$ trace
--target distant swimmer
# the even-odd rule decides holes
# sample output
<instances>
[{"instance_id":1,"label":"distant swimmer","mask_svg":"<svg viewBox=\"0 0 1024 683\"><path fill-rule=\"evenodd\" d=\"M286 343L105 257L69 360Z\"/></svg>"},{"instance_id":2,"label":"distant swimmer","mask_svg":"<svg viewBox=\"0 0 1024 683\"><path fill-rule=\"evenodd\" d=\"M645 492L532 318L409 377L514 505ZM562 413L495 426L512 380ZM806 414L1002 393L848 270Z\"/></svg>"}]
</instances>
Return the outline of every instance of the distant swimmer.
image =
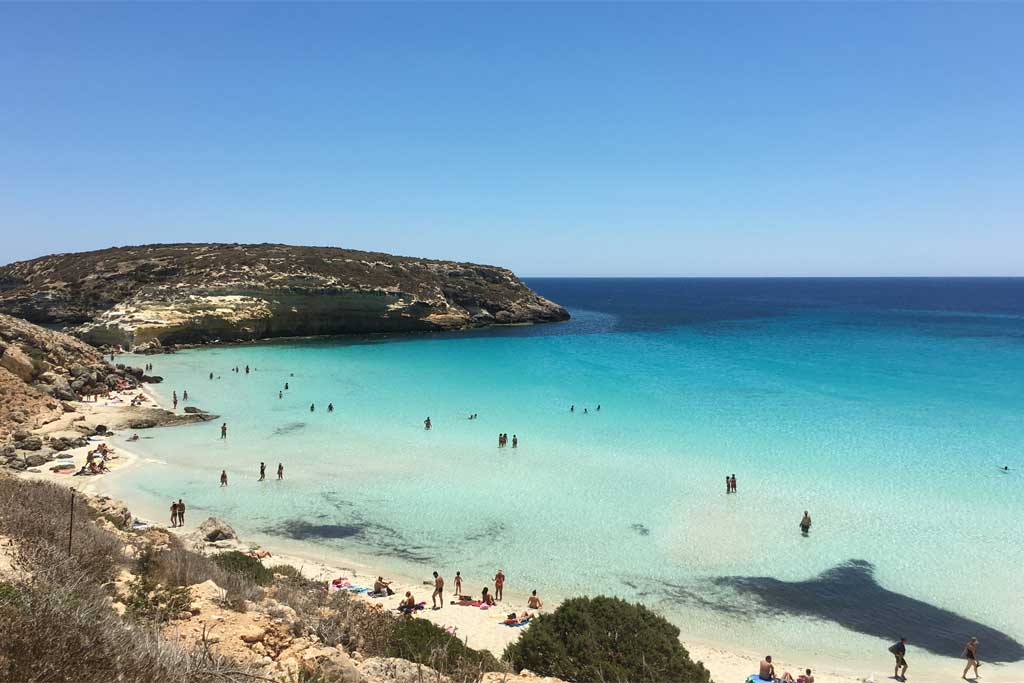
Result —
<instances>
[{"instance_id":1,"label":"distant swimmer","mask_svg":"<svg viewBox=\"0 0 1024 683\"><path fill-rule=\"evenodd\" d=\"M260 470L259 481L261 481L265 480L265 471L266 467L265 463L261 462L260 465Z\"/></svg>"},{"instance_id":2,"label":"distant swimmer","mask_svg":"<svg viewBox=\"0 0 1024 683\"><path fill-rule=\"evenodd\" d=\"M596 408L596 410L598 413L601 409L601 405L599 403Z\"/></svg>"},{"instance_id":3,"label":"distant swimmer","mask_svg":"<svg viewBox=\"0 0 1024 683\"><path fill-rule=\"evenodd\" d=\"M283 397L283 393L280 389L279 391L279 399L282 399Z\"/></svg>"},{"instance_id":4,"label":"distant swimmer","mask_svg":"<svg viewBox=\"0 0 1024 683\"><path fill-rule=\"evenodd\" d=\"M226 470L222 470L220 477L220 486L223 487L228 486L228 476Z\"/></svg>"},{"instance_id":5,"label":"distant swimmer","mask_svg":"<svg viewBox=\"0 0 1024 683\"><path fill-rule=\"evenodd\" d=\"M512 448L517 448L518 442L517 435L513 434L512 441Z\"/></svg>"},{"instance_id":6,"label":"distant swimmer","mask_svg":"<svg viewBox=\"0 0 1024 683\"><path fill-rule=\"evenodd\" d=\"M186 389L184 392L183 390L183 395L182 400L184 401L188 401L188 393Z\"/></svg>"},{"instance_id":7,"label":"distant swimmer","mask_svg":"<svg viewBox=\"0 0 1024 683\"><path fill-rule=\"evenodd\" d=\"M424 420L424 424L425 430L430 430L432 425L430 417L429 416Z\"/></svg>"},{"instance_id":8,"label":"distant swimmer","mask_svg":"<svg viewBox=\"0 0 1024 683\"><path fill-rule=\"evenodd\" d=\"M315 404L311 403L310 408L310 412L314 412L315 410Z\"/></svg>"},{"instance_id":9,"label":"distant swimmer","mask_svg":"<svg viewBox=\"0 0 1024 683\"><path fill-rule=\"evenodd\" d=\"M277 479L279 480L283 480L283 474L284 472L283 463L279 463L277 470Z\"/></svg>"},{"instance_id":10,"label":"distant swimmer","mask_svg":"<svg viewBox=\"0 0 1024 683\"><path fill-rule=\"evenodd\" d=\"M250 368L247 364L245 367L245 373L248 374L250 373Z\"/></svg>"},{"instance_id":11,"label":"distant swimmer","mask_svg":"<svg viewBox=\"0 0 1024 683\"><path fill-rule=\"evenodd\" d=\"M214 374L215 373L211 372L209 374L209 379L212 380L213 380L214 376Z\"/></svg>"},{"instance_id":12,"label":"distant swimmer","mask_svg":"<svg viewBox=\"0 0 1024 683\"><path fill-rule=\"evenodd\" d=\"M226 423L222 423L221 428L221 434L220 438L222 439L226 439L227 437L227 427Z\"/></svg>"},{"instance_id":13,"label":"distant swimmer","mask_svg":"<svg viewBox=\"0 0 1024 683\"><path fill-rule=\"evenodd\" d=\"M328 412L333 412L334 410L334 408L333 403L329 403L328 408L327 407Z\"/></svg>"},{"instance_id":14,"label":"distant swimmer","mask_svg":"<svg viewBox=\"0 0 1024 683\"><path fill-rule=\"evenodd\" d=\"M588 414L588 410L585 406L583 413L584 411L584 414Z\"/></svg>"},{"instance_id":15,"label":"distant swimmer","mask_svg":"<svg viewBox=\"0 0 1024 683\"><path fill-rule=\"evenodd\" d=\"M1009 472L1009 467L1004 465L1005 466L1000 467L999 469L1004 472Z\"/></svg>"},{"instance_id":16,"label":"distant swimmer","mask_svg":"<svg viewBox=\"0 0 1024 683\"><path fill-rule=\"evenodd\" d=\"M808 535L812 522L810 517L808 511L805 511L802 518L799 526L804 536Z\"/></svg>"},{"instance_id":17,"label":"distant swimmer","mask_svg":"<svg viewBox=\"0 0 1024 683\"><path fill-rule=\"evenodd\" d=\"M574 405L573 403L570 407L570 412L574 412Z\"/></svg>"}]
</instances>

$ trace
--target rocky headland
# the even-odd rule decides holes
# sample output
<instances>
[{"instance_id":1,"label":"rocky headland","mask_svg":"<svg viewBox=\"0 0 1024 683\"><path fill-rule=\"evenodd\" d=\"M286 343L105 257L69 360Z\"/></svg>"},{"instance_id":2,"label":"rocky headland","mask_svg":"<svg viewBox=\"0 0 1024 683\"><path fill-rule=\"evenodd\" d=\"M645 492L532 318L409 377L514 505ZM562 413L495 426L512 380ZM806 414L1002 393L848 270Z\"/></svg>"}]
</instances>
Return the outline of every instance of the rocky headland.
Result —
<instances>
[{"instance_id":1,"label":"rocky headland","mask_svg":"<svg viewBox=\"0 0 1024 683\"><path fill-rule=\"evenodd\" d=\"M247 341L268 338L390 332L439 331L483 326L561 321L570 317L564 308L536 294L507 269L494 266L414 258L328 247L302 247L274 244L157 244L41 257L0 267L0 311L40 324L59 327L91 343L129 347Z\"/></svg>"}]
</instances>

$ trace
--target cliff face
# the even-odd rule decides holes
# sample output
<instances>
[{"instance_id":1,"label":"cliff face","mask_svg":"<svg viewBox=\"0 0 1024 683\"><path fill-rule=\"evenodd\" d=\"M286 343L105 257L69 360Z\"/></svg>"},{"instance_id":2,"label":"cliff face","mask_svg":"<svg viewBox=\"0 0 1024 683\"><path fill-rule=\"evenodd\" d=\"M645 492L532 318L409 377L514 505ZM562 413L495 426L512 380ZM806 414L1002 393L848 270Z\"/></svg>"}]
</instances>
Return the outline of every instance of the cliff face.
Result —
<instances>
[{"instance_id":1,"label":"cliff face","mask_svg":"<svg viewBox=\"0 0 1024 683\"><path fill-rule=\"evenodd\" d=\"M13 442L25 442L24 449L38 451L41 447L41 440L30 441L27 431L53 420L65 411L61 401L77 400L83 396L104 393L120 385L134 386L143 373L113 366L104 362L98 351L82 341L61 333L51 331L19 319L0 314L0 465L15 454L6 448Z\"/></svg>"},{"instance_id":2,"label":"cliff face","mask_svg":"<svg viewBox=\"0 0 1024 683\"><path fill-rule=\"evenodd\" d=\"M135 346L156 340L163 344L240 341L274 337L383 332L445 330L487 325L547 322L569 319L566 310L533 292L509 270L492 266L411 258L335 248L228 244L172 244L117 248L82 253L53 255L0 267L0 311L38 323L62 325L91 343Z\"/></svg>"}]
</instances>

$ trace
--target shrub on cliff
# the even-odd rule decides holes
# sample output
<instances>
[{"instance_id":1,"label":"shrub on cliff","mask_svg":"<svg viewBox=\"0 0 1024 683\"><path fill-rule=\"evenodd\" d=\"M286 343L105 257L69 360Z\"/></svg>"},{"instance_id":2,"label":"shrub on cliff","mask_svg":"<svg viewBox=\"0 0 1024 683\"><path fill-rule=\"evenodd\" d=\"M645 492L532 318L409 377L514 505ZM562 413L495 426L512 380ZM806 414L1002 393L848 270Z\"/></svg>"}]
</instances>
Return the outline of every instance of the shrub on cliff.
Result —
<instances>
[{"instance_id":1,"label":"shrub on cliff","mask_svg":"<svg viewBox=\"0 0 1024 683\"><path fill-rule=\"evenodd\" d=\"M238 551L230 551L223 553L211 556L212 561L218 566L229 573L234 574L262 586L270 585L274 579L273 572L267 568L257 559Z\"/></svg>"},{"instance_id":2,"label":"shrub on cliff","mask_svg":"<svg viewBox=\"0 0 1024 683\"><path fill-rule=\"evenodd\" d=\"M506 649L505 657L516 671L527 669L539 674L558 677L576 683L602 682L655 683L705 683L709 681L709 673L700 662L693 662L679 640L679 629L642 605L629 603L620 599L599 596L592 599L585 597L568 600L551 613L538 616L520 638Z\"/></svg>"}]
</instances>

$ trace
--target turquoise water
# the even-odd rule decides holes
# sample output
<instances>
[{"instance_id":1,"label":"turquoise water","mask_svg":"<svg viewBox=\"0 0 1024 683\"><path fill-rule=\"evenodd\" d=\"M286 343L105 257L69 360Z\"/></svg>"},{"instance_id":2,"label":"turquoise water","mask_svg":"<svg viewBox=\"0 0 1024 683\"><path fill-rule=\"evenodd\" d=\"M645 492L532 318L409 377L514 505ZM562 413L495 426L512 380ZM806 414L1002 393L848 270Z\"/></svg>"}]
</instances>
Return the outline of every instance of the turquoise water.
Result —
<instances>
[{"instance_id":1,"label":"turquoise water","mask_svg":"<svg viewBox=\"0 0 1024 683\"><path fill-rule=\"evenodd\" d=\"M693 637L777 648L817 645L824 656L847 657L915 622L903 607L854 615L844 624L739 589L724 577L771 577L805 582L852 559L870 562L878 586L996 630L1007 661L1021 658L1013 643L1024 640L1022 445L1024 433L1024 313L1015 310L1020 280L994 292L972 280L973 291L883 293L852 281L838 294L825 286L720 285L679 281L537 281L534 287L569 307L574 319L566 324L471 334L260 344L192 350L128 362L154 362L160 396L188 390L191 404L222 414L230 436L221 442L218 423L149 431L135 449L163 464L127 472L116 481L122 495L159 503L183 496L194 522L208 514L228 518L245 537L299 541L312 552L356 558L413 577L459 571L476 591L501 567L511 590L557 597L601 592L639 599L663 611ZM918 640L946 655L943 637L969 627L950 618L947 623L920 624ZM278 461L285 465L285 481L257 482L260 460L273 480ZM498 432L519 435L519 448L497 449ZM809 538L796 528L804 509L815 519ZM739 494L725 496L724 477L736 473ZM220 469L229 471L230 487L218 487ZM229 371L249 364L250 375Z\"/></svg>"}]
</instances>

